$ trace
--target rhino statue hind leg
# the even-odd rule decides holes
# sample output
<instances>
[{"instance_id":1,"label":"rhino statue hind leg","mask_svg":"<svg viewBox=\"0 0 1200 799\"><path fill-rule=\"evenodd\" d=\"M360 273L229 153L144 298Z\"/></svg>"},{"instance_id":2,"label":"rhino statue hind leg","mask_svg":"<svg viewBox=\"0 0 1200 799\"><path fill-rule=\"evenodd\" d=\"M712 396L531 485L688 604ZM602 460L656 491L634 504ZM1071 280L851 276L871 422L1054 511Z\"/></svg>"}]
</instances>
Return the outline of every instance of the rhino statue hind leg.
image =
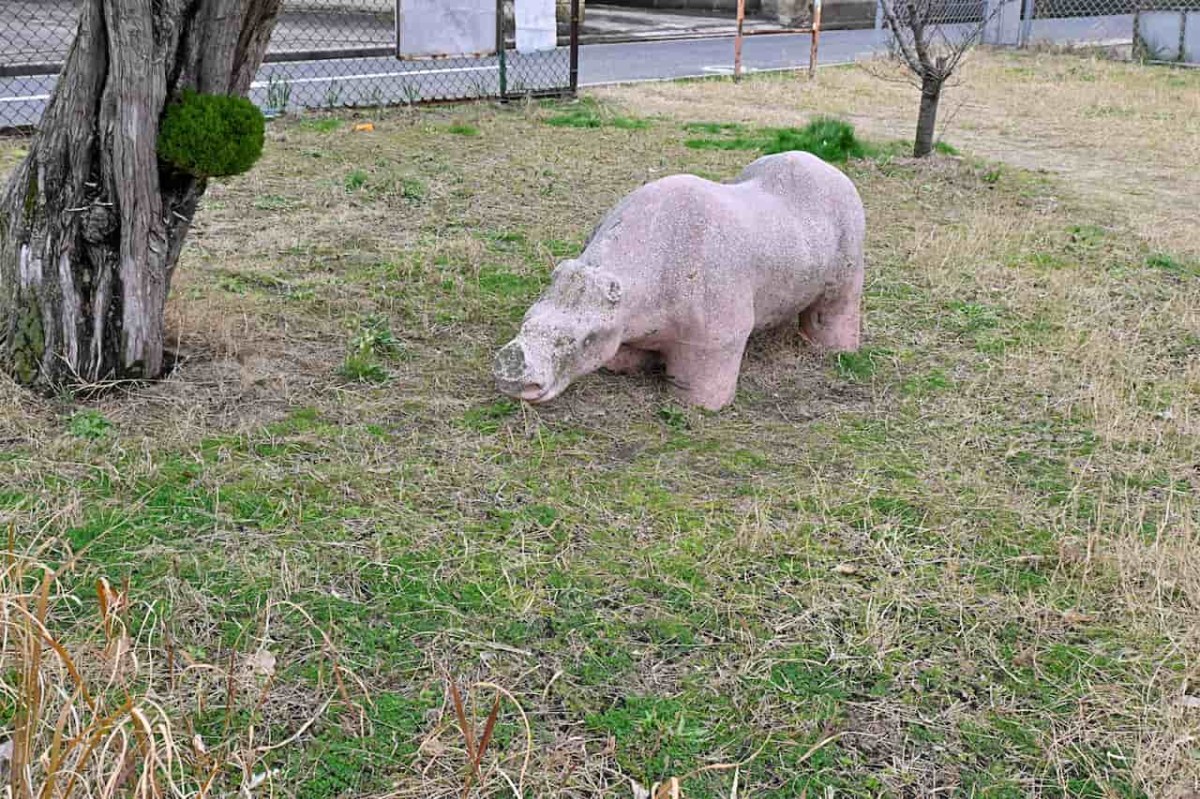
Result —
<instances>
[{"instance_id":1,"label":"rhino statue hind leg","mask_svg":"<svg viewBox=\"0 0 1200 799\"><path fill-rule=\"evenodd\" d=\"M800 313L800 325L802 333L808 341L832 351L840 352L855 351L859 349L862 325L861 317L863 282L863 271L860 265L843 284L833 286Z\"/></svg>"}]
</instances>

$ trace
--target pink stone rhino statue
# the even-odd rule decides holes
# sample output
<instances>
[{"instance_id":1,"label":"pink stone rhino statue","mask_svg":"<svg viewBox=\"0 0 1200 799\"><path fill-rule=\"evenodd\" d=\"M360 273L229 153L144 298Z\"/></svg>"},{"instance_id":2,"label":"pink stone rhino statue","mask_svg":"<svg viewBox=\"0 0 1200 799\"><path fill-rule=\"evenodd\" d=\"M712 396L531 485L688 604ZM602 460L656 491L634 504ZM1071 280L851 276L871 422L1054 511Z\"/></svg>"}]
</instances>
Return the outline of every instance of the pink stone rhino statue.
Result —
<instances>
[{"instance_id":1,"label":"pink stone rhino statue","mask_svg":"<svg viewBox=\"0 0 1200 799\"><path fill-rule=\"evenodd\" d=\"M853 184L842 172L809 153L791 152L758 158L731 184L720 184L686 174L659 179L627 195L594 230L579 258L564 261L554 270L549 288L527 312L518 335L496 354L494 373L499 392L534 403L546 402L560 395L572 381L602 367L623 373L663 365L679 400L711 409L722 408L733 399L746 342L753 332L799 319L802 334L810 341L836 351L856 350L859 345L865 223L864 208Z\"/></svg>"}]
</instances>

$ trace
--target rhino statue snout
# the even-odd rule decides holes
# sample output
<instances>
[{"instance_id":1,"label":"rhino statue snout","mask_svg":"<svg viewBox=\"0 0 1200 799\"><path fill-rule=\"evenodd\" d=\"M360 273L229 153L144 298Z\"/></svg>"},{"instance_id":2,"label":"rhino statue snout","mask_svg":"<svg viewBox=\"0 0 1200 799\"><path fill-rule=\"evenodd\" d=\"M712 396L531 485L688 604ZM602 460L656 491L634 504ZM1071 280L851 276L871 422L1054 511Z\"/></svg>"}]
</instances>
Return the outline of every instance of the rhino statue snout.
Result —
<instances>
[{"instance_id":1,"label":"rhino statue snout","mask_svg":"<svg viewBox=\"0 0 1200 799\"><path fill-rule=\"evenodd\" d=\"M548 376L539 374L527 356L524 342L518 336L507 344L495 355L494 374L497 388L502 394L536 403L550 386Z\"/></svg>"}]
</instances>

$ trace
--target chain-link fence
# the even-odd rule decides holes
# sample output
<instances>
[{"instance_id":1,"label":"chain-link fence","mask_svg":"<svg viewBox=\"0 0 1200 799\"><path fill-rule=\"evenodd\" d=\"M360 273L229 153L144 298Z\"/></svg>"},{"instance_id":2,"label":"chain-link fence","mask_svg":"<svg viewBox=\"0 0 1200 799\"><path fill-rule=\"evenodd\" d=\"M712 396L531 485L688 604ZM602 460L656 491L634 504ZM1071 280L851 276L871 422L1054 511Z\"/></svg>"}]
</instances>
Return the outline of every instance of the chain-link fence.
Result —
<instances>
[{"instance_id":1,"label":"chain-link fence","mask_svg":"<svg viewBox=\"0 0 1200 799\"><path fill-rule=\"evenodd\" d=\"M250 98L270 114L292 109L391 105L463 99L568 93L575 90L578 44L577 2L565 5L559 21L559 47L525 54L515 49L514 0L497 0L496 45L487 56L456 56L402 60L397 58L395 0L286 0L266 60L250 91ZM0 0L0 129L36 126L75 33L78 0Z\"/></svg>"},{"instance_id":2,"label":"chain-link fence","mask_svg":"<svg viewBox=\"0 0 1200 799\"><path fill-rule=\"evenodd\" d=\"M926 0L917 4L922 8L928 8L930 21L939 25L976 23L998 12L1000 5L1009 6L1022 21L1079 18L1096 18L1117 15L1128 16L1133 14L1140 0Z\"/></svg>"},{"instance_id":3,"label":"chain-link fence","mask_svg":"<svg viewBox=\"0 0 1200 799\"><path fill-rule=\"evenodd\" d=\"M1022 0L1019 44L1023 46L1040 43L1109 45L1129 42L1133 39L1134 17L1137 0Z\"/></svg>"},{"instance_id":4,"label":"chain-link fence","mask_svg":"<svg viewBox=\"0 0 1200 799\"><path fill-rule=\"evenodd\" d=\"M936 26L950 38L980 34L984 43L1005 46L1025 46L1038 43L1110 45L1129 42L1133 39L1134 17L1138 0L916 0L916 5L929 24ZM881 8L876 21L876 28L885 27ZM895 5L899 0L881 0ZM1185 3L1196 3L1200 0L1181 0ZM1150 2L1166 2L1166 0L1146 0Z\"/></svg>"},{"instance_id":5,"label":"chain-link fence","mask_svg":"<svg viewBox=\"0 0 1200 799\"><path fill-rule=\"evenodd\" d=\"M1200 0L1139 0L1135 13L1133 47L1135 57L1157 63L1200 64Z\"/></svg>"},{"instance_id":6,"label":"chain-link fence","mask_svg":"<svg viewBox=\"0 0 1200 799\"><path fill-rule=\"evenodd\" d=\"M266 62L251 92L251 98L269 113L296 107L312 108L408 104L421 102L560 93L573 89L570 19L562 20L563 46L542 52L522 53L516 52L513 0L499 0L497 8L498 22L494 55L469 55L397 60L395 9L392 0L289 0L276 29Z\"/></svg>"},{"instance_id":7,"label":"chain-link fence","mask_svg":"<svg viewBox=\"0 0 1200 799\"><path fill-rule=\"evenodd\" d=\"M1055 19L1125 15L1133 15L1137 0L1028 0L1028 5L1033 19Z\"/></svg>"},{"instance_id":8,"label":"chain-link fence","mask_svg":"<svg viewBox=\"0 0 1200 799\"><path fill-rule=\"evenodd\" d=\"M33 125L39 120L46 100L75 33L78 0L4 0L0 5L0 129Z\"/></svg>"}]
</instances>

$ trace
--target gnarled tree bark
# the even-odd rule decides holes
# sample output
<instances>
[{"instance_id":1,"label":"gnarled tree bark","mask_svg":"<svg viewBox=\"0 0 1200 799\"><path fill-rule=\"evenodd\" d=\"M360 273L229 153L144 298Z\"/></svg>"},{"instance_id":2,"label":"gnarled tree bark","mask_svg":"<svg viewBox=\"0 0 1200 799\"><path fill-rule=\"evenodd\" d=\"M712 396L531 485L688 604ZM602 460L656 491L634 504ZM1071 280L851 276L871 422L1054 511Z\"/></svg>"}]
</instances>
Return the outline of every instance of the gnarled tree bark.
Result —
<instances>
[{"instance_id":1,"label":"gnarled tree bark","mask_svg":"<svg viewBox=\"0 0 1200 799\"><path fill-rule=\"evenodd\" d=\"M158 377L164 366L164 309L173 271L206 181L159 168L156 150L159 120L168 102L187 88L203 93L245 95L263 59L282 0L83 0L77 35L28 155L13 173L0 199L0 368L31 388L48 390L108 380Z\"/></svg>"}]
</instances>

